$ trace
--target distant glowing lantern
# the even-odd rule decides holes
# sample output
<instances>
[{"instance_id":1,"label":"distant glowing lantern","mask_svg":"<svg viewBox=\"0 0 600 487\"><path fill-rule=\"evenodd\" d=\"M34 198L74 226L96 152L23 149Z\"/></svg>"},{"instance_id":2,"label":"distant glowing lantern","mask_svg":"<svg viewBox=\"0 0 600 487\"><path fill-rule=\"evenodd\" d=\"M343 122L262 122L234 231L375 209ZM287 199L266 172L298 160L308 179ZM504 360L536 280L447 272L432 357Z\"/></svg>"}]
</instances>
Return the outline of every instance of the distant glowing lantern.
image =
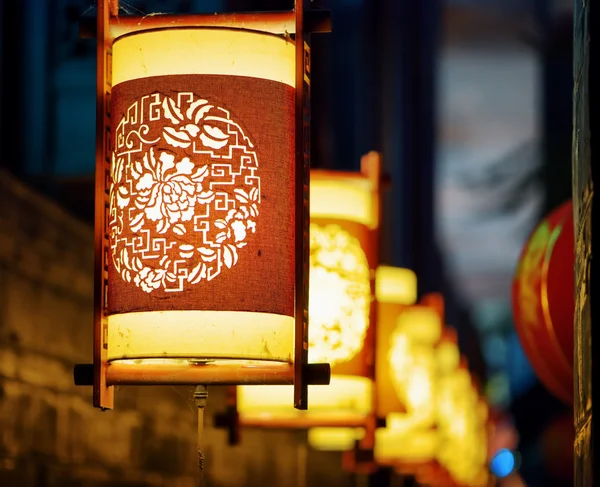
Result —
<instances>
[{"instance_id":1,"label":"distant glowing lantern","mask_svg":"<svg viewBox=\"0 0 600 487\"><path fill-rule=\"evenodd\" d=\"M363 157L361 173L336 172L316 170L311 171L310 216L310 278L309 305L310 327L308 354L310 360L327 360L332 366L331 384L325 387L312 386L311 405L309 411L299 412L290 407L291 388L284 386L273 386L266 388L254 386L239 386L237 394L240 425L279 428L342 427L364 427L373 409L373 337L375 318L374 295L374 274L377 267L378 248L380 161L376 152Z\"/></svg>"},{"instance_id":2,"label":"distant glowing lantern","mask_svg":"<svg viewBox=\"0 0 600 487\"><path fill-rule=\"evenodd\" d=\"M417 291L417 278L412 270L387 266L378 266L376 273L375 282L377 309L377 336L376 359L377 380L375 386L377 410L377 417L384 418L390 411L402 411L403 407L394 389L393 381L388 368L388 355L384 352L389 349L386 338L386 330L393 328L400 313L407 307L415 303ZM361 440L365 435L364 429L356 428L313 428L309 430L308 439L311 447L318 450L343 451L351 451L355 446L356 442ZM311 331L314 325L311 321Z\"/></svg>"},{"instance_id":3,"label":"distant glowing lantern","mask_svg":"<svg viewBox=\"0 0 600 487\"><path fill-rule=\"evenodd\" d=\"M573 399L574 302L574 266L575 262L573 209L572 202L568 201L549 214L534 230L524 246L514 278L512 292L514 321L522 345L539 379L551 393L567 403L572 403Z\"/></svg>"},{"instance_id":4,"label":"distant glowing lantern","mask_svg":"<svg viewBox=\"0 0 600 487\"><path fill-rule=\"evenodd\" d=\"M487 406L480 398L464 361L461 366L454 371L439 379L438 388L437 426L440 437L440 446L437 456L439 463L448 470L452 477L461 485L469 485L474 487L487 485L487 427L488 413Z\"/></svg>"},{"instance_id":5,"label":"distant glowing lantern","mask_svg":"<svg viewBox=\"0 0 600 487\"><path fill-rule=\"evenodd\" d=\"M112 407L111 385L146 384L294 384L294 394L287 401L305 410L307 382L327 383L326 367L305 381L308 283L308 188L309 148L308 141L310 57L303 20L303 1L297 0L294 12L248 15L118 17L118 1L103 0L98 7L98 111L96 252L95 375L95 405L104 408Z\"/></svg>"},{"instance_id":6,"label":"distant glowing lantern","mask_svg":"<svg viewBox=\"0 0 600 487\"><path fill-rule=\"evenodd\" d=\"M452 372L459 367L460 361L460 353L457 342L457 334L455 329L449 326L445 326L442 332L441 338L436 348L436 364L438 372L438 375L442 376Z\"/></svg>"},{"instance_id":7,"label":"distant glowing lantern","mask_svg":"<svg viewBox=\"0 0 600 487\"><path fill-rule=\"evenodd\" d=\"M433 421L435 409L434 393L436 382L435 346L441 337L442 324L439 316L434 310L423 306L411 306L400 314L395 331L391 335L389 354L389 365L396 393L405 406L408 414L423 421L424 424L429 424Z\"/></svg>"},{"instance_id":8,"label":"distant glowing lantern","mask_svg":"<svg viewBox=\"0 0 600 487\"><path fill-rule=\"evenodd\" d=\"M406 473L413 473L424 465L435 459L439 441L437 431L433 428L435 419L437 369L436 356L436 346L442 335L442 317L436 308L421 304L406 307L399 313L395 325L379 338L386 341L387 369L396 395L403 406L404 411L388 412L386 427L377 429L374 454L376 462L381 465L392 465Z\"/></svg>"}]
</instances>

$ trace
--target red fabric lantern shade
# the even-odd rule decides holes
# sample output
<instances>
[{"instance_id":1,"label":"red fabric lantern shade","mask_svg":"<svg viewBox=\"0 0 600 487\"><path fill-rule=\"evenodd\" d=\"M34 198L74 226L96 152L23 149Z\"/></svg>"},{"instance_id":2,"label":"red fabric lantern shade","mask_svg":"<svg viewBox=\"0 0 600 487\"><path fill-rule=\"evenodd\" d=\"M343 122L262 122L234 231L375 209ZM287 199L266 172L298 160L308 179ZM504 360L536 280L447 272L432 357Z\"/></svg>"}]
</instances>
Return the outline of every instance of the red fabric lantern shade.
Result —
<instances>
[{"instance_id":1,"label":"red fabric lantern shade","mask_svg":"<svg viewBox=\"0 0 600 487\"><path fill-rule=\"evenodd\" d=\"M538 225L529 238L520 257L512 287L513 313L516 329L526 354L539 379L552 394L567 403L573 403L573 355L574 339L573 332L574 310L574 230L572 202L570 200L554 210Z\"/></svg>"}]
</instances>

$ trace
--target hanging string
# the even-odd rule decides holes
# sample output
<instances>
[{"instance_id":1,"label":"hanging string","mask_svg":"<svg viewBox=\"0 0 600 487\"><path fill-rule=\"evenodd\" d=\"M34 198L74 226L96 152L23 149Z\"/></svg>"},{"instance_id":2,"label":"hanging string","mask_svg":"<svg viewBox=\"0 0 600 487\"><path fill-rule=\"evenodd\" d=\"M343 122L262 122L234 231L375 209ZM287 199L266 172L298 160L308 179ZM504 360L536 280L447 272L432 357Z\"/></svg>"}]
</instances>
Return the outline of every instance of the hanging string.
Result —
<instances>
[{"instance_id":1,"label":"hanging string","mask_svg":"<svg viewBox=\"0 0 600 487\"><path fill-rule=\"evenodd\" d=\"M198 466L199 467L198 486L203 487L204 485L204 460L205 460L203 444L204 422L204 410L206 405L208 393L206 385L199 385L195 387L194 396L197 408L197 420L198 422L197 427L198 431L197 442Z\"/></svg>"}]
</instances>

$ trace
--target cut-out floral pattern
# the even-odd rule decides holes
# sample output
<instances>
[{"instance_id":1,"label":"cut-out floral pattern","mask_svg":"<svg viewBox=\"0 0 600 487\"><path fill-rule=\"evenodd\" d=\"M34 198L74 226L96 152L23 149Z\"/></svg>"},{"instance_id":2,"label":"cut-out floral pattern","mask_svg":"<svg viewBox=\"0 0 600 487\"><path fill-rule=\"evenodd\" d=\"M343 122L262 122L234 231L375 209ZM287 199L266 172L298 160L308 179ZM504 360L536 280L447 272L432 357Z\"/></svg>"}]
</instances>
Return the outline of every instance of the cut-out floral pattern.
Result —
<instances>
[{"instance_id":1,"label":"cut-out floral pattern","mask_svg":"<svg viewBox=\"0 0 600 487\"><path fill-rule=\"evenodd\" d=\"M260 180L258 176L258 160L253 145L237 123L231 120L228 112L190 94L179 94L177 98L163 97L160 106L162 113L161 121L153 126L143 123L143 115L133 123L125 115L118 126L111 170L109 235L114 267L121 277L147 293L158 291L184 291L188 285L215 278L225 268L232 268L239 260L238 250L247 245L249 236L255 233L260 201ZM137 136L141 150L132 150L136 145L131 141ZM142 102L137 102L136 109L145 110ZM154 94L155 103L162 95Z\"/></svg>"}]
</instances>

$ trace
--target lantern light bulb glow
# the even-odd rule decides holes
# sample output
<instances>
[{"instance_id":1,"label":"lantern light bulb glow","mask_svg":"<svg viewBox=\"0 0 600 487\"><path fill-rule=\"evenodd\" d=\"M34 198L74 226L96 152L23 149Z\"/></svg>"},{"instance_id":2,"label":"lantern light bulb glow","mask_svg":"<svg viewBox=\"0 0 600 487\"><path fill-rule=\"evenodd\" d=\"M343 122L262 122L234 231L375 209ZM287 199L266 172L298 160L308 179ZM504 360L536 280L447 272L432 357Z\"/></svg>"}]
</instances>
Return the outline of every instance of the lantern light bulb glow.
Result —
<instances>
[{"instance_id":1,"label":"lantern light bulb glow","mask_svg":"<svg viewBox=\"0 0 600 487\"><path fill-rule=\"evenodd\" d=\"M309 339L309 360L316 362L328 361L332 367L338 363L347 361L354 357L362 348L369 323L371 302L370 273L368 261L359 241L339 226L330 224L325 226L310 223L310 276L309 299L310 332Z\"/></svg>"}]
</instances>

